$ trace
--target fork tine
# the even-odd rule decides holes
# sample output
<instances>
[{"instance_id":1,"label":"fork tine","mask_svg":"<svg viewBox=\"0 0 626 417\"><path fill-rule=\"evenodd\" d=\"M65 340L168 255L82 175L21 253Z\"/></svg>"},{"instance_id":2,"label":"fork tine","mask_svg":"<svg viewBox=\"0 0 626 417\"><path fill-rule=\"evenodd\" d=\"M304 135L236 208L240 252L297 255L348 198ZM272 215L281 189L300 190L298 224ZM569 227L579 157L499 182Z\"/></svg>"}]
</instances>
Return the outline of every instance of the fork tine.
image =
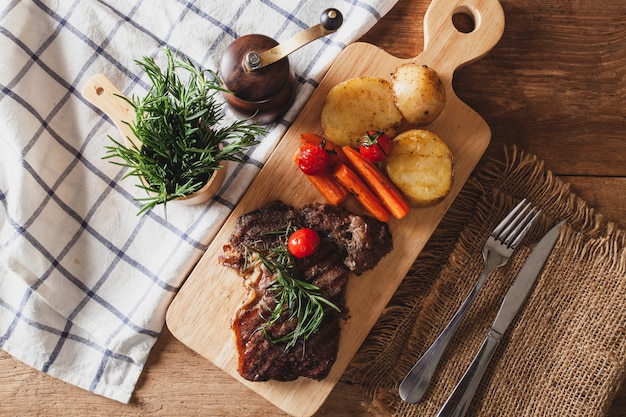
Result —
<instances>
[{"instance_id":1,"label":"fork tine","mask_svg":"<svg viewBox=\"0 0 626 417\"><path fill-rule=\"evenodd\" d=\"M517 236L515 239L509 246L513 248L516 248L532 226L538 217L541 212L541 208L535 212L535 213L533 217L527 222L525 227L523 229ZM535 209L533 207L533 210L529 212L524 221L532 214Z\"/></svg>"},{"instance_id":2,"label":"fork tine","mask_svg":"<svg viewBox=\"0 0 626 417\"><path fill-rule=\"evenodd\" d=\"M511 222L514 216L519 216L520 209L522 212L525 210L524 205L526 202L526 198L523 198L518 204L498 225L494 228L491 234L492 236L497 238L504 230L508 226L513 223L513 224L516 222Z\"/></svg>"},{"instance_id":3,"label":"fork tine","mask_svg":"<svg viewBox=\"0 0 626 417\"><path fill-rule=\"evenodd\" d=\"M537 210L531 203L526 203L526 199L523 199L502 221L492 232L492 236L503 243L510 248L515 249L529 230L538 217L541 210Z\"/></svg>"},{"instance_id":4,"label":"fork tine","mask_svg":"<svg viewBox=\"0 0 626 417\"><path fill-rule=\"evenodd\" d=\"M530 217L533 213L534 209L529 203L515 218L507 227L503 233L500 240L501 240L507 244L509 247L518 234L522 229Z\"/></svg>"}]
</instances>

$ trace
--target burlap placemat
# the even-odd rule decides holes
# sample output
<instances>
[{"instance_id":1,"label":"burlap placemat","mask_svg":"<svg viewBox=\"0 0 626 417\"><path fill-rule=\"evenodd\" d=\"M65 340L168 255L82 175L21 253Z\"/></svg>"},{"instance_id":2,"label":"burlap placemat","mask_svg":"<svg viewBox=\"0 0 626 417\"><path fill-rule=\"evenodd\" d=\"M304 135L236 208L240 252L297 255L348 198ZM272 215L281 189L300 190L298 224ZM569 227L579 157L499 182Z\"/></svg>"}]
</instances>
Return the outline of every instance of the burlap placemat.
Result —
<instances>
[{"instance_id":1,"label":"burlap placemat","mask_svg":"<svg viewBox=\"0 0 626 417\"><path fill-rule=\"evenodd\" d=\"M439 409L467 367L494 319L502 299L524 260L543 234L560 219L568 219L555 248L525 305L505 335L483 379L467 416L601 416L605 414L626 373L626 233L604 218L571 192L568 186L548 171L536 157L508 147L504 161L492 161L483 165L473 174L395 295L347 371L345 378L363 386L367 405L378 414L402 416L433 416ZM416 404L403 403L398 394L399 382L439 333L475 283L483 268L481 251L488 234L513 206L524 196L542 208L544 215L505 267L494 270L449 346L423 400Z\"/></svg>"}]
</instances>

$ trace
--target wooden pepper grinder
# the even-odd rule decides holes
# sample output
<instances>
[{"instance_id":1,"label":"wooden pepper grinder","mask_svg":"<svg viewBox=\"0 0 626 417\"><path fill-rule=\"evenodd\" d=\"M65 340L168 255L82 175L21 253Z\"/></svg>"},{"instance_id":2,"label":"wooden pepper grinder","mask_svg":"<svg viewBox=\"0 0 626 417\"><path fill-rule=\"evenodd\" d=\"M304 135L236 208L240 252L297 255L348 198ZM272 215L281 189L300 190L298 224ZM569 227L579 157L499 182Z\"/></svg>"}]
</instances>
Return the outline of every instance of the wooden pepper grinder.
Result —
<instances>
[{"instance_id":1,"label":"wooden pepper grinder","mask_svg":"<svg viewBox=\"0 0 626 417\"><path fill-rule=\"evenodd\" d=\"M296 35L282 44L271 38L260 34L245 35L234 41L226 50L222 59L219 72L224 85L232 94L225 94L227 106L241 119L251 118L256 123L266 124L275 121L287 111L295 96L295 79L288 60L288 55L311 41L334 32L343 24L343 16L338 10L330 8L321 14L320 23Z\"/></svg>"}]
</instances>

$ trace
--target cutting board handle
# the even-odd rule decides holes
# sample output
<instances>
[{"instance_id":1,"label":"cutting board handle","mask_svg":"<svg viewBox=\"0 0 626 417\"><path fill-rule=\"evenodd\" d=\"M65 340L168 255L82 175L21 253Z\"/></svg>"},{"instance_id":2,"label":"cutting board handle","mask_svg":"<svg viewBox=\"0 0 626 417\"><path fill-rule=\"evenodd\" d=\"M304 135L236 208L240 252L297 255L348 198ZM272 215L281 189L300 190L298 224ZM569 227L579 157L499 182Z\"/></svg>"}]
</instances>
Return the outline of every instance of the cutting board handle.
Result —
<instances>
[{"instance_id":1,"label":"cutting board handle","mask_svg":"<svg viewBox=\"0 0 626 417\"><path fill-rule=\"evenodd\" d=\"M432 0L424 18L424 49L419 57L420 63L437 60L436 66L440 72L452 73L455 69L479 60L489 52L499 41L504 31L505 23L504 12L498 0ZM456 28L453 22L453 16L460 13L468 16L473 20L474 28L471 32L465 33Z\"/></svg>"}]
</instances>

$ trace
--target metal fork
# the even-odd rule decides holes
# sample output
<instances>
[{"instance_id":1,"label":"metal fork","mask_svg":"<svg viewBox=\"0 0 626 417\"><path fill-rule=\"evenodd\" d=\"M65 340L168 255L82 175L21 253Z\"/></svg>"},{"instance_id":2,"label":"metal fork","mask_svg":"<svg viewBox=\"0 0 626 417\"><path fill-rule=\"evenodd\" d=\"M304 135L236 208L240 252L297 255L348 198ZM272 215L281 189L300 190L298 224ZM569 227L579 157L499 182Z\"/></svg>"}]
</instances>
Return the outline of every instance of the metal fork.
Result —
<instances>
[{"instance_id":1,"label":"metal fork","mask_svg":"<svg viewBox=\"0 0 626 417\"><path fill-rule=\"evenodd\" d=\"M427 388L443 353L462 319L483 286L488 275L497 267L505 265L541 212L523 199L493 230L483 248L484 269L477 282L445 328L442 332L404 378L399 387L400 397L405 401L411 403L419 402Z\"/></svg>"}]
</instances>

